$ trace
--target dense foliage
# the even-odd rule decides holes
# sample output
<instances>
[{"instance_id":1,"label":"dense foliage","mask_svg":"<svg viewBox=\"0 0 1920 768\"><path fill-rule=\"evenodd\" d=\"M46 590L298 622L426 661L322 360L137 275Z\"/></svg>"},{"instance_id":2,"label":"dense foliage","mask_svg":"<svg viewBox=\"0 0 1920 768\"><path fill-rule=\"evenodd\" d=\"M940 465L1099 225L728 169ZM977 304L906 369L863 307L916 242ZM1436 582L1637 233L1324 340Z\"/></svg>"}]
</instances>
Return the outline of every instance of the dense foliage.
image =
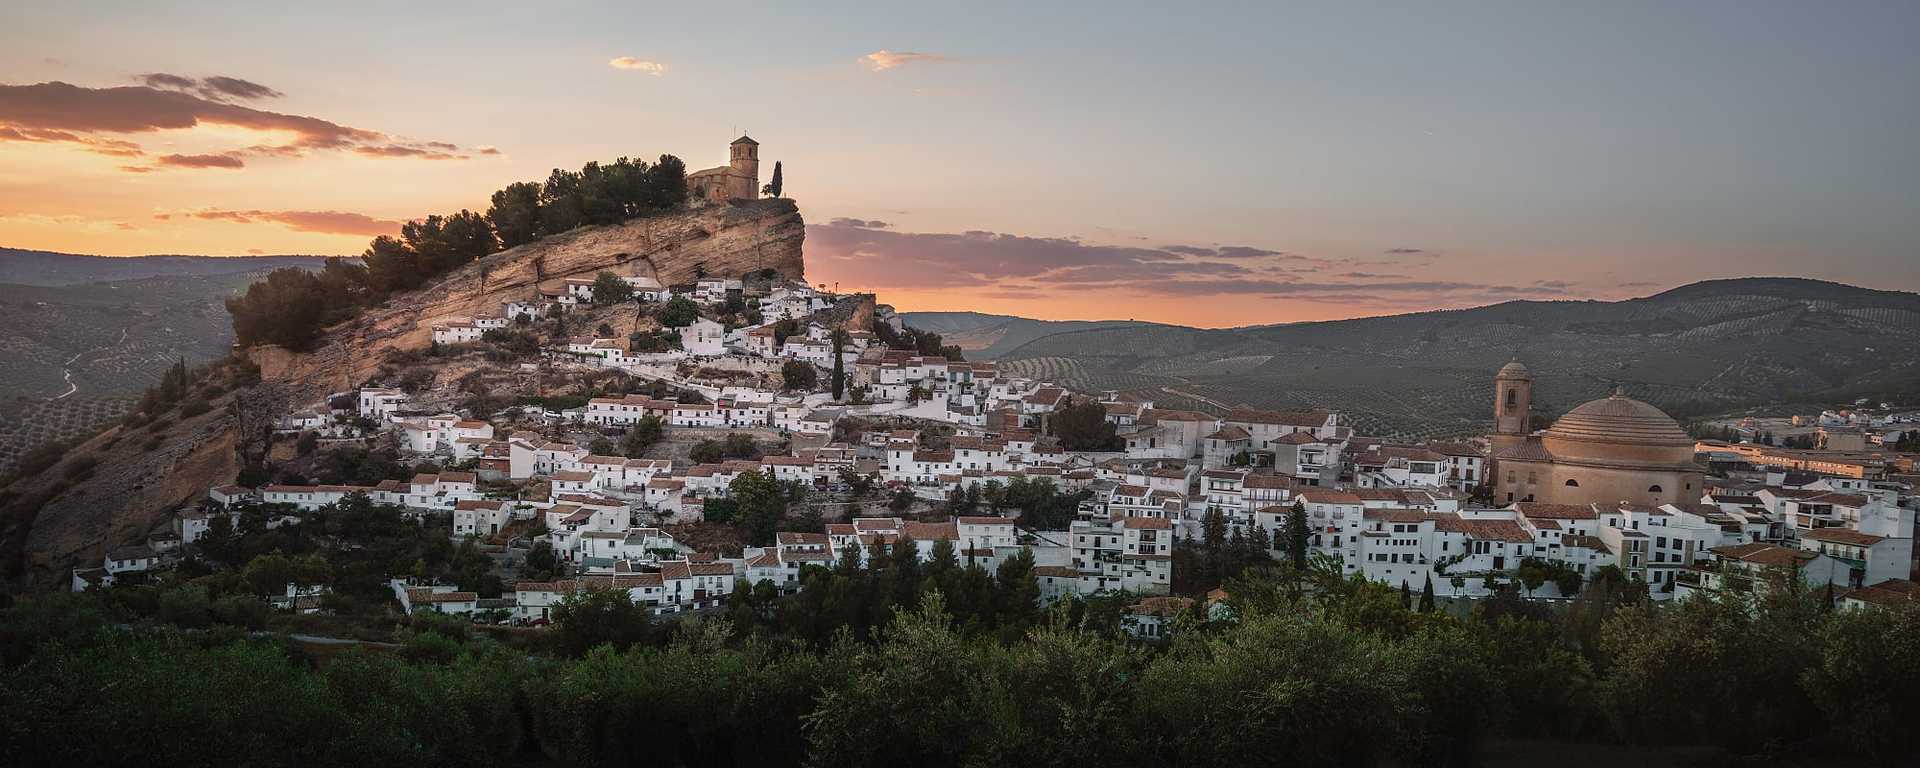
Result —
<instances>
[{"instance_id":1,"label":"dense foliage","mask_svg":"<svg viewBox=\"0 0 1920 768\"><path fill-rule=\"evenodd\" d=\"M1070 451L1096 451L1119 450L1126 448L1123 440L1117 436L1115 425L1106 420L1106 409L1104 405L1089 398L1074 401L1052 413L1047 420L1048 427L1052 434L1059 438L1063 448Z\"/></svg>"},{"instance_id":2,"label":"dense foliage","mask_svg":"<svg viewBox=\"0 0 1920 768\"><path fill-rule=\"evenodd\" d=\"M799 594L781 599L767 589L738 589L723 613L657 625L615 592L591 593L569 602L549 636L553 653L529 655L450 622L416 622L397 653L352 651L309 664L298 645L252 637L197 607L191 595L143 608L99 594L39 596L0 611L0 752L19 764L114 765L135 754L148 764L723 765L1472 765L1494 739L1554 739L1560 750L1584 751L1591 742L1708 746L1770 764L1842 759L1865 765L1897 765L1920 750L1920 733L1907 726L1920 703L1920 608L1831 610L1815 592L1797 588L1664 605L1627 604L1609 613L1595 647L1570 646L1566 621L1512 596L1484 603L1466 618L1409 609L1396 588L1323 574L1254 573L1229 583L1225 608L1177 616L1171 643L1132 644L1114 632L1112 601L1071 601L1044 612L1034 608L1031 562L1011 561L994 574L962 564L949 547L924 564L875 550L870 569L847 562L808 569Z\"/></svg>"}]
</instances>

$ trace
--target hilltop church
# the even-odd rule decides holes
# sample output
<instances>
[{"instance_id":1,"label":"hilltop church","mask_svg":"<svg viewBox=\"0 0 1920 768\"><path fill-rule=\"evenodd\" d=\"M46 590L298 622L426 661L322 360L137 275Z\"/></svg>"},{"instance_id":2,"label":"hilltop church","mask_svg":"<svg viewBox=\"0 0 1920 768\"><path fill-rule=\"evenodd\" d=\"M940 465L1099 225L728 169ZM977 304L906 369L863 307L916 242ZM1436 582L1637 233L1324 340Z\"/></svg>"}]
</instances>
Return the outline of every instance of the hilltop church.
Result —
<instances>
[{"instance_id":1,"label":"hilltop church","mask_svg":"<svg viewBox=\"0 0 1920 768\"><path fill-rule=\"evenodd\" d=\"M687 176L688 196L690 200L718 203L734 199L758 199L760 190L758 179L758 142L744 135L730 143L730 164L691 173Z\"/></svg>"},{"instance_id":2,"label":"hilltop church","mask_svg":"<svg viewBox=\"0 0 1920 768\"><path fill-rule=\"evenodd\" d=\"M1527 368L1516 360L1501 368L1495 378L1495 432L1489 436L1492 447L1490 479L1495 503L1530 501L1560 504L1613 506L1623 502L1650 505L1698 502L1703 491L1702 470L1694 459L1694 442L1676 421L1652 405L1627 397L1619 387L1608 397L1581 404L1558 419L1551 427L1535 435L1529 430L1532 378Z\"/></svg>"}]
</instances>

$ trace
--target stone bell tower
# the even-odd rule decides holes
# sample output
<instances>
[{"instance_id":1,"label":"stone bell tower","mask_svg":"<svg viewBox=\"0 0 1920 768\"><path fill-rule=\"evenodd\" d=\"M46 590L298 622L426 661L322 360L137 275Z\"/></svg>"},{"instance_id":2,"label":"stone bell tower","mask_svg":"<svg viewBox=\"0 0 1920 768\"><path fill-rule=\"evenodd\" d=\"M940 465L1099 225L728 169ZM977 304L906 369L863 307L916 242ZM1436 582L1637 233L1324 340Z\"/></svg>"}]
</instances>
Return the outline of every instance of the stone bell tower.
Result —
<instances>
[{"instance_id":1,"label":"stone bell tower","mask_svg":"<svg viewBox=\"0 0 1920 768\"><path fill-rule=\"evenodd\" d=\"M760 187L758 172L758 142L744 135L730 143L730 167L737 172L734 176L744 184L744 189L736 189L732 197L751 200L759 197Z\"/></svg>"},{"instance_id":2,"label":"stone bell tower","mask_svg":"<svg viewBox=\"0 0 1920 768\"><path fill-rule=\"evenodd\" d=\"M1496 447L1523 442L1529 431L1532 379L1528 369L1516 359L1502 367L1495 377L1495 427L1492 439Z\"/></svg>"}]
</instances>

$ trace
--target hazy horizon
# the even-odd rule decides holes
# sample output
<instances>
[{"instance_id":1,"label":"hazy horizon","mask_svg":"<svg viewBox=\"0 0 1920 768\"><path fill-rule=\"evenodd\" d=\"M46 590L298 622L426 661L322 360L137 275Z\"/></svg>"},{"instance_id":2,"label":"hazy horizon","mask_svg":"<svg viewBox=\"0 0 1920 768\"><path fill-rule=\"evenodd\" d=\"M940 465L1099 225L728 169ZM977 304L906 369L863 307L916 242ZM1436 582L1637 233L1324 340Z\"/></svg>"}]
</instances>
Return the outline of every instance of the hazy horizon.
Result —
<instances>
[{"instance_id":1,"label":"hazy horizon","mask_svg":"<svg viewBox=\"0 0 1920 768\"><path fill-rule=\"evenodd\" d=\"M369 238L422 215L483 208L491 190L593 160L676 153L694 170L724 163L727 142L744 132L761 141L763 182L777 160L808 221L809 279L878 293L899 308L1056 318L1124 316L1207 328L1481 306L1509 299L1620 299L1708 279L1784 273L1878 288L1920 290L1919 94L1908 83L1920 53L1902 34L1920 22L1915 4L1623 3L1553 10L1524 4L1305 3L1263 8L989 4L888 15L842 7L573 4L531 26L513 11L349 3L313 10L216 3L184 9L104 1L18 9L0 42L0 246L98 255L358 254Z\"/></svg>"}]
</instances>

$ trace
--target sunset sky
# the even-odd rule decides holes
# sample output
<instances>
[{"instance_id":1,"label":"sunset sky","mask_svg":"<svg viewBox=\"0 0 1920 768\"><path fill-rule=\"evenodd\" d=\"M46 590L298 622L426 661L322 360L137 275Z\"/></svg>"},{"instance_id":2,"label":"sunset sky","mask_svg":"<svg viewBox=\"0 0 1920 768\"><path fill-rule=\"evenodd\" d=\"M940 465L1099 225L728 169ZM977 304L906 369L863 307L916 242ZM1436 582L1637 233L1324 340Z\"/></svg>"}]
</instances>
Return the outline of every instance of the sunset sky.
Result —
<instances>
[{"instance_id":1,"label":"sunset sky","mask_svg":"<svg viewBox=\"0 0 1920 768\"><path fill-rule=\"evenodd\" d=\"M1796 274L1889 289L1920 290L1920 2L1744 2L1191 4L1133 3L516 3L302 4L9 3L0 32L0 246L110 255L293 253L358 254L368 238L428 213L484 207L490 190L595 159L676 153L694 170L724 163L727 142L745 130L762 143L763 181L777 159L809 223L806 257L811 280L873 291L902 310L974 310L1050 318L1135 318L1217 327L1467 306L1519 298L1623 298L1710 277Z\"/></svg>"}]
</instances>

